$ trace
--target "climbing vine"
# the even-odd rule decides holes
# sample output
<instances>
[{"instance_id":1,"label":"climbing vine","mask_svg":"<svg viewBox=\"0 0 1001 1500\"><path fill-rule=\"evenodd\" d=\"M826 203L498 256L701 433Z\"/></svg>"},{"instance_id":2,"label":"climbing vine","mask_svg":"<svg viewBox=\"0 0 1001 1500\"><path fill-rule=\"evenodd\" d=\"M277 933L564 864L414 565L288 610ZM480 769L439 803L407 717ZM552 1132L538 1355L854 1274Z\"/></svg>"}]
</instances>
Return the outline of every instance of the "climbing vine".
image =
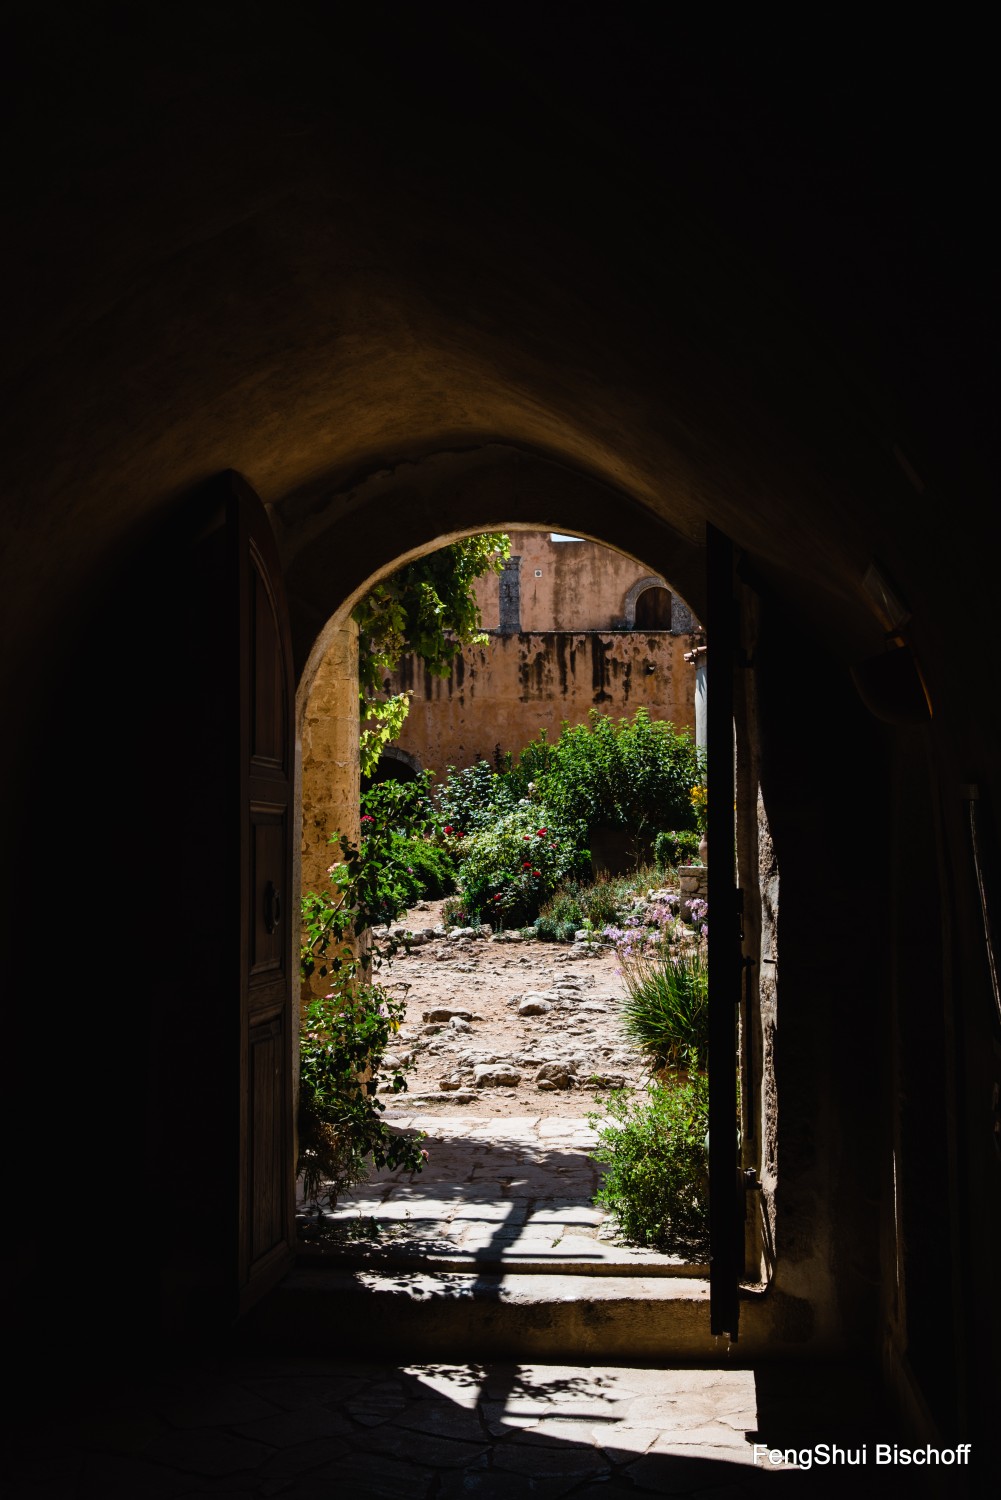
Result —
<instances>
[{"instance_id":1,"label":"climbing vine","mask_svg":"<svg viewBox=\"0 0 1001 1500\"><path fill-rule=\"evenodd\" d=\"M417 656L434 676L448 676L456 656L466 646L486 643L473 586L477 579L491 572L500 573L510 552L510 539L502 533L486 533L468 537L408 564L372 588L352 612L359 629L359 684L361 725L361 774L371 775L386 744L399 736L410 705L407 693L389 694L387 678L407 651Z\"/></svg>"}]
</instances>

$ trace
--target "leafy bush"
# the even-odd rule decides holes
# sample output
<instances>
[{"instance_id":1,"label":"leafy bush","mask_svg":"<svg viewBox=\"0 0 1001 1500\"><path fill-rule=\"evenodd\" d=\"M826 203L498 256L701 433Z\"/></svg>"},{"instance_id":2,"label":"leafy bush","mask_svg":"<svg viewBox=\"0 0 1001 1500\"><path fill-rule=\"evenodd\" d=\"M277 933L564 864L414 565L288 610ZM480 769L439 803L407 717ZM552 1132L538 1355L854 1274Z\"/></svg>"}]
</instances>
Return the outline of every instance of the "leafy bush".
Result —
<instances>
[{"instance_id":1,"label":"leafy bush","mask_svg":"<svg viewBox=\"0 0 1001 1500\"><path fill-rule=\"evenodd\" d=\"M389 924L423 895L425 877L441 884L454 879L454 865L445 849L436 854L424 836L436 830L436 814L429 795L430 772L415 782L388 781L372 785L361 797L360 839L357 846L337 832L329 840L339 848L340 860L330 871L331 891L304 895L302 910L306 939L303 955L304 974L312 973L309 956L322 938L334 936L342 940L359 936L368 928Z\"/></svg>"},{"instance_id":2,"label":"leafy bush","mask_svg":"<svg viewBox=\"0 0 1001 1500\"><path fill-rule=\"evenodd\" d=\"M597 1130L598 1144L591 1156L608 1167L594 1201L610 1209L624 1238L662 1251L702 1258L708 1251L708 1082L703 1075L693 1072L686 1080L676 1079L667 1087L656 1085L639 1097L626 1090L613 1091L606 1100L607 1116L588 1115L590 1125Z\"/></svg>"},{"instance_id":3,"label":"leafy bush","mask_svg":"<svg viewBox=\"0 0 1001 1500\"><path fill-rule=\"evenodd\" d=\"M403 861L401 881L406 893L406 906L413 906L417 900L425 898L437 899L454 890L456 878L456 864L449 849L422 838L400 840L394 851L394 856Z\"/></svg>"},{"instance_id":4,"label":"leafy bush","mask_svg":"<svg viewBox=\"0 0 1001 1500\"><path fill-rule=\"evenodd\" d=\"M366 1177L369 1163L420 1170L424 1161L419 1135L392 1132L383 1119L384 1106L377 1096L383 1081L394 1094L406 1089L405 1068L396 1065L383 1079L383 1058L405 1014L405 1004L366 976L382 959L374 945L357 954L355 940L373 925L389 919L403 903L395 854L408 843L391 820L393 816L419 830L428 810L410 792L402 796L391 789L389 795L366 802L384 815L366 814L362 827L369 830L356 845L338 833L330 840L340 848L341 862L330 867L330 890L302 897L303 940L299 956L302 976L330 976L331 991L307 1004L300 1033L299 1171L307 1198L317 1202L322 1191L332 1206L341 1192Z\"/></svg>"},{"instance_id":5,"label":"leafy bush","mask_svg":"<svg viewBox=\"0 0 1001 1500\"><path fill-rule=\"evenodd\" d=\"M639 708L632 718L615 721L593 709L588 725L564 726L558 743L548 747L537 780L538 795L567 829L577 826L579 843L587 844L589 831L597 826L623 828L638 836L666 828L694 828L697 814L691 798L691 787L704 782L704 753L695 746L687 732L676 733L671 723L651 720L645 708ZM537 741L534 748L540 752L542 742Z\"/></svg>"},{"instance_id":6,"label":"leafy bush","mask_svg":"<svg viewBox=\"0 0 1001 1500\"><path fill-rule=\"evenodd\" d=\"M375 783L362 792L360 799L361 812L380 825L403 837L411 838L437 831L439 822L431 791L434 772L425 771L417 779L409 781L387 780Z\"/></svg>"},{"instance_id":7,"label":"leafy bush","mask_svg":"<svg viewBox=\"0 0 1001 1500\"><path fill-rule=\"evenodd\" d=\"M699 861L699 845L701 835L697 829L680 829L682 830L661 831L656 837L654 844L654 858L657 865L665 869Z\"/></svg>"},{"instance_id":8,"label":"leafy bush","mask_svg":"<svg viewBox=\"0 0 1001 1500\"><path fill-rule=\"evenodd\" d=\"M548 742L548 732L544 727L535 740L521 751L516 762L510 752L506 753L496 766L507 791L515 801L530 798L535 795L545 774L553 764L557 748Z\"/></svg>"},{"instance_id":9,"label":"leafy bush","mask_svg":"<svg viewBox=\"0 0 1001 1500\"><path fill-rule=\"evenodd\" d=\"M356 966L355 940L372 927L389 923L407 907L407 889L403 881L403 868L394 860L390 851L401 842L396 834L371 824L374 831L355 845L343 835L334 834L330 841L338 846L341 860L330 867L328 890L321 892L306 892L301 899L301 925L300 968L302 977L340 975Z\"/></svg>"},{"instance_id":10,"label":"leafy bush","mask_svg":"<svg viewBox=\"0 0 1001 1500\"><path fill-rule=\"evenodd\" d=\"M495 772L487 761L482 760L472 766L457 771L452 765L446 768L446 777L437 792L437 814L446 834L461 837L485 828L512 809L519 800L506 777Z\"/></svg>"},{"instance_id":11,"label":"leafy bush","mask_svg":"<svg viewBox=\"0 0 1001 1500\"><path fill-rule=\"evenodd\" d=\"M581 867L582 852L546 819L545 810L520 803L485 828L467 837L458 879L463 905L468 912L480 912L485 920L517 928L532 921L558 884Z\"/></svg>"},{"instance_id":12,"label":"leafy bush","mask_svg":"<svg viewBox=\"0 0 1001 1500\"><path fill-rule=\"evenodd\" d=\"M706 1065L709 1055L708 968L705 949L701 946L676 955L662 954L652 958L642 953L632 958L622 957L622 973L627 992L622 1011L624 1027L632 1040L659 1066L669 1065L674 1067L692 1065L696 1057Z\"/></svg>"},{"instance_id":13,"label":"leafy bush","mask_svg":"<svg viewBox=\"0 0 1001 1500\"><path fill-rule=\"evenodd\" d=\"M383 1076L382 1061L391 1038L399 1030L406 1006L379 985L358 983L352 967L347 967L331 994L311 1002L305 1013L300 1045L299 1171L307 1200L316 1203L323 1195L332 1207L340 1194L367 1176L369 1165L420 1171L425 1158L420 1145L424 1134L404 1134L391 1130L382 1117L385 1107L377 1096L380 1085L387 1080L393 1094L406 1090L405 1068L395 1067Z\"/></svg>"}]
</instances>

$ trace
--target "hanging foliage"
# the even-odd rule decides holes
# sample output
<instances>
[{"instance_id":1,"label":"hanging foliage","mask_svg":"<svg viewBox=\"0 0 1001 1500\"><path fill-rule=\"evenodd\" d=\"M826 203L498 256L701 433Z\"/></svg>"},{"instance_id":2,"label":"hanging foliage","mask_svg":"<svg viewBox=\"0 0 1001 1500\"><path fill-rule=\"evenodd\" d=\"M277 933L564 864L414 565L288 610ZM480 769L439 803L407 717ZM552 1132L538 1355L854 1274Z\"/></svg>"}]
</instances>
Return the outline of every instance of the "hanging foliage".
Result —
<instances>
[{"instance_id":1,"label":"hanging foliage","mask_svg":"<svg viewBox=\"0 0 1001 1500\"><path fill-rule=\"evenodd\" d=\"M359 680L361 720L361 774L372 775L384 746L398 738L409 709L409 697L405 693L389 695L387 678L407 652L414 653L434 676L448 677L455 658L466 646L486 643L473 586L477 579L491 572L500 573L510 552L510 539L502 533L485 533L468 537L408 564L372 588L352 612L359 627Z\"/></svg>"}]
</instances>

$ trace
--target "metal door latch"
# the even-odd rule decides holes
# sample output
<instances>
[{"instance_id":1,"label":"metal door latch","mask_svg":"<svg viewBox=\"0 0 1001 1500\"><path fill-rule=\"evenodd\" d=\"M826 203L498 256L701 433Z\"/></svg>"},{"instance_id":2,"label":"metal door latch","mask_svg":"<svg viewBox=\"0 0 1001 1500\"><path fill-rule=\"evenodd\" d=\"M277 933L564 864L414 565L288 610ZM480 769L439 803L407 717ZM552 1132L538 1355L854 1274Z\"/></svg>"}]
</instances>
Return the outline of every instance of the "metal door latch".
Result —
<instances>
[{"instance_id":1,"label":"metal door latch","mask_svg":"<svg viewBox=\"0 0 1001 1500\"><path fill-rule=\"evenodd\" d=\"M264 920L266 929L269 934L273 934L278 928L281 918L281 894L270 880L266 886L264 894Z\"/></svg>"}]
</instances>

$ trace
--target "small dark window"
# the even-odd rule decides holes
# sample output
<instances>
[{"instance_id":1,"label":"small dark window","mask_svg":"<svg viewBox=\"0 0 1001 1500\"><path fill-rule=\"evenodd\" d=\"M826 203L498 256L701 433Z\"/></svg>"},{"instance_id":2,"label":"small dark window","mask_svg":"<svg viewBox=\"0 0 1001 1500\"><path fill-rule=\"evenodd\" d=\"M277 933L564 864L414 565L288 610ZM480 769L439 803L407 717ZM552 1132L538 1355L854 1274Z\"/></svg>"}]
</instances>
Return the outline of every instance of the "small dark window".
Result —
<instances>
[{"instance_id":1,"label":"small dark window","mask_svg":"<svg viewBox=\"0 0 1001 1500\"><path fill-rule=\"evenodd\" d=\"M635 626L636 630L667 630L671 629L672 595L668 589L660 587L651 587L640 594L636 603Z\"/></svg>"}]
</instances>

